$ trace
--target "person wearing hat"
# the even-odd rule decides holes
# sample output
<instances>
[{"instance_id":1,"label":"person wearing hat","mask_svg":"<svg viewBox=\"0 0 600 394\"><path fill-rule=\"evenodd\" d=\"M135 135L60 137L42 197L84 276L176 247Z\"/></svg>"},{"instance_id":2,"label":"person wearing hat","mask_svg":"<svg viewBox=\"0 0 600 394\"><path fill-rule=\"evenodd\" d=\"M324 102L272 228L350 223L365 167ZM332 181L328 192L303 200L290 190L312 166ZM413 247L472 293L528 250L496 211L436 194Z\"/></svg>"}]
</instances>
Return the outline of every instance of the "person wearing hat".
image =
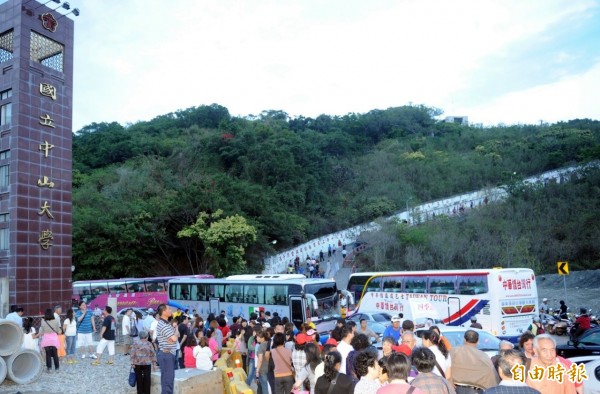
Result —
<instances>
[{"instance_id":1,"label":"person wearing hat","mask_svg":"<svg viewBox=\"0 0 600 394\"><path fill-rule=\"evenodd\" d=\"M383 337L390 337L394 338L395 343L398 343L401 335L402 330L400 326L400 324L401 320L399 316L393 316L391 320L392 324L392 325L387 327L383 333Z\"/></svg>"},{"instance_id":2,"label":"person wearing hat","mask_svg":"<svg viewBox=\"0 0 600 394\"><path fill-rule=\"evenodd\" d=\"M539 307L540 313L549 313L548 299L547 298L543 298L542 302Z\"/></svg>"},{"instance_id":3,"label":"person wearing hat","mask_svg":"<svg viewBox=\"0 0 600 394\"><path fill-rule=\"evenodd\" d=\"M474 316L473 316L470 318L471 322L470 328L484 329L480 323L477 323L477 318Z\"/></svg>"},{"instance_id":4,"label":"person wearing hat","mask_svg":"<svg viewBox=\"0 0 600 394\"><path fill-rule=\"evenodd\" d=\"M305 367L307 361L306 356L304 349L306 343L310 342L311 338L305 333L301 332L296 335L295 340L295 346L292 352L292 363L296 371L298 371Z\"/></svg>"}]
</instances>

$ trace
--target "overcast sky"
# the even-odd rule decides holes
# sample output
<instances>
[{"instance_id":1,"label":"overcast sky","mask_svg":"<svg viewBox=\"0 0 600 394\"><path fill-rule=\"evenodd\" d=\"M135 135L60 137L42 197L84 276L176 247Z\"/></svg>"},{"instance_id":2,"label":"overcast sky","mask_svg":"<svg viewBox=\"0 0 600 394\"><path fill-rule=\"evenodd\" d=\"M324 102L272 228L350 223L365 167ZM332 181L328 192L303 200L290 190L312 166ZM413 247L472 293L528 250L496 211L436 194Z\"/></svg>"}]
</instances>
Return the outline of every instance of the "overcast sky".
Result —
<instances>
[{"instance_id":1,"label":"overcast sky","mask_svg":"<svg viewBox=\"0 0 600 394\"><path fill-rule=\"evenodd\" d=\"M585 117L600 119L600 1L586 0L500 0L496 1L430 0L198 0L70 0L71 6L80 8L81 14L75 19L74 132L93 122L135 123L181 109L215 103L226 106L232 115L243 116L271 109L282 110L293 116L343 115L352 112L362 113L411 103L437 107L447 115L466 115L474 123L492 124L537 123Z\"/></svg>"}]
</instances>

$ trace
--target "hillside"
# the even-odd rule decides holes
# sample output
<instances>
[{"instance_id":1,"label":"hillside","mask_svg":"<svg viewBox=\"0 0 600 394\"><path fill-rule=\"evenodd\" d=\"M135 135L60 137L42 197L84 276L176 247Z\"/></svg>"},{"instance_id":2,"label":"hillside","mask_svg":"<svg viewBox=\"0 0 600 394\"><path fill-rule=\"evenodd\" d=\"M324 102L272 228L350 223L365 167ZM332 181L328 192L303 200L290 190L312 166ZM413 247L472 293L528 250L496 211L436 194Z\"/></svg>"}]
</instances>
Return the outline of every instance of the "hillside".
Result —
<instances>
[{"instance_id":1,"label":"hillside","mask_svg":"<svg viewBox=\"0 0 600 394\"><path fill-rule=\"evenodd\" d=\"M593 270L575 271L564 277L555 273L538 276L538 294L540 298L548 298L550 308L558 308L560 299L565 301L571 312L578 313L581 306L590 309L594 315L600 314L600 298L598 298L598 283L600 283L600 269ZM565 291L565 282L566 284L566 294Z\"/></svg>"},{"instance_id":2,"label":"hillside","mask_svg":"<svg viewBox=\"0 0 600 394\"><path fill-rule=\"evenodd\" d=\"M528 267L540 274L555 272L557 261L570 261L571 271L600 268L600 169L590 167L573 173L565 183L552 182L529 185L519 182L510 183L505 186L508 197L503 203L477 205L474 209L436 217L415 227L392 221L383 222L380 231L361 233L359 240L371 246L359 256L359 264L367 270L405 270L461 268Z\"/></svg>"},{"instance_id":3,"label":"hillside","mask_svg":"<svg viewBox=\"0 0 600 394\"><path fill-rule=\"evenodd\" d=\"M497 127L482 129L437 122L435 117L440 111L422 106L407 106L339 117L291 118L283 111L265 111L258 116L232 117L224 107L214 104L180 111L125 127L116 123L88 125L76 133L73 141L74 163L74 261L76 278L116 276L137 276L143 274L209 272L216 267L226 268L231 251L242 252L250 271L258 271L265 255L277 249L285 249L305 240L394 212L406 205L505 183L517 183L519 179L542 171L600 158L600 121L576 120L553 125ZM178 233L195 222L201 212L205 212L207 219L197 237L179 238ZM242 246L234 217L242 218L254 231L247 232ZM246 269L236 264L229 272Z\"/></svg>"}]
</instances>

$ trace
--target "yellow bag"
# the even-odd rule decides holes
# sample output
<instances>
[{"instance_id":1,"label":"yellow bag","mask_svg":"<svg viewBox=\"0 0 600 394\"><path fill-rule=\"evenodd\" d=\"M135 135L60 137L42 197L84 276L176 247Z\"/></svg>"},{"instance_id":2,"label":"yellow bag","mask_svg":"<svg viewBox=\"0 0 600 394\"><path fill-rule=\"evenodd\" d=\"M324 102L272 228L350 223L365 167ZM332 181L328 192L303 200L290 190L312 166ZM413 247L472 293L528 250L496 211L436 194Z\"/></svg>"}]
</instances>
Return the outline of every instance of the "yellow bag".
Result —
<instances>
[{"instance_id":1,"label":"yellow bag","mask_svg":"<svg viewBox=\"0 0 600 394\"><path fill-rule=\"evenodd\" d=\"M60 357L65 357L66 355L66 342L65 335L63 334L59 334L58 337L59 342L58 355Z\"/></svg>"}]
</instances>

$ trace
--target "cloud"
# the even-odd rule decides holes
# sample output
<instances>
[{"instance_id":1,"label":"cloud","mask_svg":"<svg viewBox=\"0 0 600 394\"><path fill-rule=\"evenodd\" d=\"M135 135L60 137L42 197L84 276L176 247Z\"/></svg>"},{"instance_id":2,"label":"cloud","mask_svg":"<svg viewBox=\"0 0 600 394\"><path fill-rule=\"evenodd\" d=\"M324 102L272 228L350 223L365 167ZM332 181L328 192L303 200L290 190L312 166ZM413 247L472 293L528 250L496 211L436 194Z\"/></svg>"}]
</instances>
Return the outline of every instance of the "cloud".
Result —
<instances>
[{"instance_id":1,"label":"cloud","mask_svg":"<svg viewBox=\"0 0 600 394\"><path fill-rule=\"evenodd\" d=\"M216 103L224 105L235 115L257 114L266 109L280 109L294 115L342 114L403 105L412 102L445 108L447 113L457 109L473 108L485 101L491 104L496 97L556 81L587 70L595 63L581 56L600 52L595 41L586 41L573 50L571 44L591 25L600 26L594 13L598 3L587 0L561 1L417 1L301 0L291 1L259 0L248 2L233 0L208 0L200 2L141 0L114 2L91 0L82 7L82 14L76 21L74 130L86 124L104 121L133 122L198 105ZM544 78L534 68L546 63L550 57L553 65ZM551 30L562 36L564 45L557 45ZM506 80L506 74L516 75L520 76ZM538 54L531 56L533 46Z\"/></svg>"},{"instance_id":2,"label":"cloud","mask_svg":"<svg viewBox=\"0 0 600 394\"><path fill-rule=\"evenodd\" d=\"M600 119L600 111L597 104L600 100L600 60L590 70L582 74L567 77L559 81L504 95L494 100L488 105L467 109L471 122L482 123L486 125L491 125L500 123L511 124L521 123L526 124L535 124L541 121L553 123L557 121L579 118L591 118Z\"/></svg>"}]
</instances>

